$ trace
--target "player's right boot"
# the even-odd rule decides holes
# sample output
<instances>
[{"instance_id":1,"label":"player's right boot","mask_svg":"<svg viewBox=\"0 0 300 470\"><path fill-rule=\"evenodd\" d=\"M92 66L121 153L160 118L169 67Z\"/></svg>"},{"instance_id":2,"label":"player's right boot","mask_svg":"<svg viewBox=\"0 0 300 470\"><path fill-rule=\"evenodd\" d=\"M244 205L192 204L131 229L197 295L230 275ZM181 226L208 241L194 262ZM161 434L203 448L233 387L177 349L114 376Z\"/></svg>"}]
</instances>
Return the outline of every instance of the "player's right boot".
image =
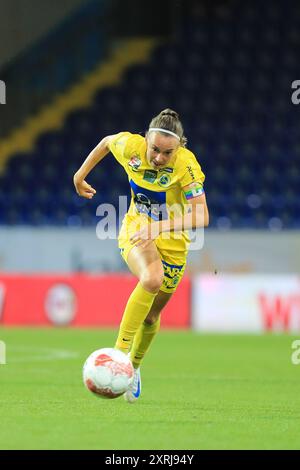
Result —
<instances>
[{"instance_id":1,"label":"player's right boot","mask_svg":"<svg viewBox=\"0 0 300 470\"><path fill-rule=\"evenodd\" d=\"M133 402L137 401L140 396L141 392L141 377L140 368L136 368L138 369L135 369L133 381L128 390L125 392L124 397L125 400L130 403L135 403Z\"/></svg>"}]
</instances>

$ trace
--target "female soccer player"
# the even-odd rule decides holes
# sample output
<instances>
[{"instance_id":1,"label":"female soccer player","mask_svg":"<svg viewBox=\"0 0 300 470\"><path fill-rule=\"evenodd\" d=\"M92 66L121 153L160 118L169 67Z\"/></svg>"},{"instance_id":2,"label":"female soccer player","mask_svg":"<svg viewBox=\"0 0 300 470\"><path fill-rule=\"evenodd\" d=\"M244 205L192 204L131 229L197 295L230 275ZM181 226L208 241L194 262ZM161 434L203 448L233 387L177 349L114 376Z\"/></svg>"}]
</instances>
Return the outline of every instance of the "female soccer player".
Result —
<instances>
[{"instance_id":1,"label":"female soccer player","mask_svg":"<svg viewBox=\"0 0 300 470\"><path fill-rule=\"evenodd\" d=\"M160 314L176 289L184 273L189 243L188 229L207 226L209 218L203 184L205 177L193 153L185 148L186 140L178 114L170 109L166 109L152 119L145 138L140 135L123 132L105 137L92 151L74 176L74 184L79 195L91 199L97 191L84 180L90 172L110 151L126 171L131 188L132 200L128 211L124 218L118 240L121 253L131 272L140 280L129 298L122 318L115 348L130 354L135 371L133 384L125 395L126 401L133 403L139 398L141 391L140 364L160 326Z\"/></svg>"}]
</instances>

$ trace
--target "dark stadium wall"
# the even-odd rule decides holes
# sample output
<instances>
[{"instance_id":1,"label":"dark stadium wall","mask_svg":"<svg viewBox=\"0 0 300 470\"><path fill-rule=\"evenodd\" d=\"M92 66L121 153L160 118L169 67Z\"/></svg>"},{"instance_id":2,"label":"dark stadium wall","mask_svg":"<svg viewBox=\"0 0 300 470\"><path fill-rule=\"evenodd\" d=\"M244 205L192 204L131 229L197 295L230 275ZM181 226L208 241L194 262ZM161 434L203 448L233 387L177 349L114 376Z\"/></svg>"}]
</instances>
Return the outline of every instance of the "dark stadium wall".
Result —
<instances>
[{"instance_id":1,"label":"dark stadium wall","mask_svg":"<svg viewBox=\"0 0 300 470\"><path fill-rule=\"evenodd\" d=\"M0 68L26 48L36 41L59 23L69 14L82 4L86 3L86 0L43 0L42 2L39 0L1 0L0 9L0 29L1 33L0 50Z\"/></svg>"}]
</instances>

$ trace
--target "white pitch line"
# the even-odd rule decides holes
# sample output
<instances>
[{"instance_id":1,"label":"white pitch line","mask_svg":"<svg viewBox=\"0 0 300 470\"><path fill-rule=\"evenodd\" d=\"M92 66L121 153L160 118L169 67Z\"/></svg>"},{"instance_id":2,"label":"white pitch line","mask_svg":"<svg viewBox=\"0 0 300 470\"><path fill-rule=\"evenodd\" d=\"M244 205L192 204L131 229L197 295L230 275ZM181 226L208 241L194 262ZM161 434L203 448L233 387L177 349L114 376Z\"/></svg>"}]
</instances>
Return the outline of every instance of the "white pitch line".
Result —
<instances>
[{"instance_id":1,"label":"white pitch line","mask_svg":"<svg viewBox=\"0 0 300 470\"><path fill-rule=\"evenodd\" d=\"M49 361L70 359L74 359L79 357L79 352L69 350L52 348L19 346L9 347L8 344L7 351L7 363L15 363L26 362L30 361L37 362ZM25 357L16 358L10 357L10 353L14 353L15 352L20 352L25 353ZM26 352L31 354L26 356ZM38 354L33 354L36 352Z\"/></svg>"}]
</instances>

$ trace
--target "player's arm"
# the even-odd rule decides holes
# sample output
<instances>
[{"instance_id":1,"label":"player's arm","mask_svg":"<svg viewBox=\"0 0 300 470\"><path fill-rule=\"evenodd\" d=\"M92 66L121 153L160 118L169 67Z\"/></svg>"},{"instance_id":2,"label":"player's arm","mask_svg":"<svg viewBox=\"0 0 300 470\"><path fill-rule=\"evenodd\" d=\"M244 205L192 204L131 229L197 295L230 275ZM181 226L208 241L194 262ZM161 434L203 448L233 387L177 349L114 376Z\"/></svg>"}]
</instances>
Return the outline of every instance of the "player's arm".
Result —
<instances>
[{"instance_id":1,"label":"player's arm","mask_svg":"<svg viewBox=\"0 0 300 470\"><path fill-rule=\"evenodd\" d=\"M182 188L182 189L186 196L187 200L187 212L183 216L177 217L172 220L160 221L160 232L176 231L183 230L193 229L203 227L207 227L209 224L209 214L207 205L206 198L203 188L202 183L198 182L194 182Z\"/></svg>"},{"instance_id":2,"label":"player's arm","mask_svg":"<svg viewBox=\"0 0 300 470\"><path fill-rule=\"evenodd\" d=\"M96 147L92 150L79 169L75 174L73 178L74 185L76 189L77 194L83 197L91 199L97 191L84 180L91 171L110 151L109 146L110 141L115 137L115 135L111 135L103 138Z\"/></svg>"},{"instance_id":3,"label":"player's arm","mask_svg":"<svg viewBox=\"0 0 300 470\"><path fill-rule=\"evenodd\" d=\"M185 194L188 202L190 206L189 209L189 214L191 218L192 226L191 228L203 227L207 227L209 224L209 213L205 193L203 188L203 184L198 182L194 182L182 188Z\"/></svg>"}]
</instances>

